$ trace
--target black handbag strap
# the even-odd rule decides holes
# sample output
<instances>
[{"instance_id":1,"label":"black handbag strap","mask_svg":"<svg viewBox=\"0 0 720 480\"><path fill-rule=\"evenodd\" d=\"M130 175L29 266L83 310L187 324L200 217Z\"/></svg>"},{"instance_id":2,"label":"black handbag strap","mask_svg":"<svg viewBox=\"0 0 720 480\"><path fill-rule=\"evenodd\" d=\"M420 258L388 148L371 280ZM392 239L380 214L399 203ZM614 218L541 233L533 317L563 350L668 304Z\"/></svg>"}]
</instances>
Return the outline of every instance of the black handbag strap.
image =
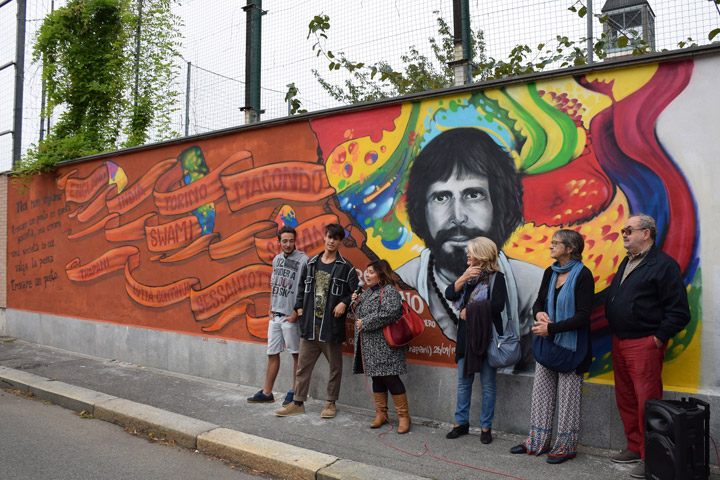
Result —
<instances>
[{"instance_id":1,"label":"black handbag strap","mask_svg":"<svg viewBox=\"0 0 720 480\"><path fill-rule=\"evenodd\" d=\"M505 310L508 320L503 336L507 335L507 328L509 325L510 333L517 336L517 335L514 329L512 313L510 308L509 299L506 292L505 305ZM496 276L496 272L494 271L490 277L490 299L492 299L494 284ZM496 337L497 333L494 324L492 324L493 332Z\"/></svg>"}]
</instances>

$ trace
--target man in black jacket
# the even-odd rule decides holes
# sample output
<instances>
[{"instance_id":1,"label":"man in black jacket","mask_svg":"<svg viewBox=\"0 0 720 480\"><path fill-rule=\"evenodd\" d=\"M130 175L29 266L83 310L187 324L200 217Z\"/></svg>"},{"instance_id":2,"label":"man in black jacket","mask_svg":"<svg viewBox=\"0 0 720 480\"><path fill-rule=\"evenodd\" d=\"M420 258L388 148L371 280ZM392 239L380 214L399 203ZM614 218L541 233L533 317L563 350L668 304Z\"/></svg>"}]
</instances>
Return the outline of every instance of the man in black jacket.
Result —
<instances>
[{"instance_id":1,"label":"man in black jacket","mask_svg":"<svg viewBox=\"0 0 720 480\"><path fill-rule=\"evenodd\" d=\"M335 402L340 392L342 369L342 344L346 339L345 319L352 294L358 287L358 276L352 264L342 256L338 250L341 242L345 236L345 231L340 224L331 224L326 226L324 253L313 256L302 270L295 307L301 334L299 356L294 398L293 402L275 412L277 416L291 416L305 413L304 402L307 398L312 372L318 358L322 353L328 361L330 369L327 390L327 402L321 414L321 418L333 418L336 414Z\"/></svg>"},{"instance_id":2,"label":"man in black jacket","mask_svg":"<svg viewBox=\"0 0 720 480\"><path fill-rule=\"evenodd\" d=\"M646 400L663 398L662 367L667 345L670 339L686 327L690 320L687 292L678 262L654 245L657 232L655 220L648 215L636 214L629 217L621 231L628 256L622 261L607 293L606 314L613 336L612 354L614 371L616 400L627 438L627 449L614 456L612 460L618 463L631 463L640 462L629 474L635 478L645 478L644 456L644 413Z\"/></svg>"}]
</instances>

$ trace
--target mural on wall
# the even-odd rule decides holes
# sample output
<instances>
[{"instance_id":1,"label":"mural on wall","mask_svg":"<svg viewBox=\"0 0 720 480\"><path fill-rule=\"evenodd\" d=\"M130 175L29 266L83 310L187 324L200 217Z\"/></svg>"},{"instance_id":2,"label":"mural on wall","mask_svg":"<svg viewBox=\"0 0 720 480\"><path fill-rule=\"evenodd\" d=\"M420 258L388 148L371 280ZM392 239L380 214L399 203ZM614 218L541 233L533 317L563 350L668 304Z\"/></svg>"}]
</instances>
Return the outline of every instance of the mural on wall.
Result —
<instances>
[{"instance_id":1,"label":"mural on wall","mask_svg":"<svg viewBox=\"0 0 720 480\"><path fill-rule=\"evenodd\" d=\"M607 288L625 252L619 231L631 212L649 213L658 221L658 244L681 264L694 319L671 343L666 357L665 384L687 391L698 388L700 357L700 312L699 228L694 197L686 179L655 133L658 116L685 89L693 74L693 62L688 60L558 78L468 93L461 93L242 132L64 167L55 178L38 176L24 195L11 188L9 195L8 307L261 344L266 337L271 261L278 252L277 227L290 224L298 230L297 246L310 256L323 250L324 225L337 222L345 227L348 235L341 248L363 276L363 267L374 258L386 258L406 285L405 298L426 319L426 332L410 346L409 359L417 363L453 366L456 328L441 293L465 268L465 243L474 236L487 235L502 247L500 265L509 283L511 317L523 334L527 353L515 371L531 370L533 363L529 349L532 304L544 268L551 263L548 244L556 228L574 228L586 238L585 263L594 272L597 294ZM594 362L589 377L600 382L612 381L609 332L601 307L592 316Z\"/></svg>"}]
</instances>

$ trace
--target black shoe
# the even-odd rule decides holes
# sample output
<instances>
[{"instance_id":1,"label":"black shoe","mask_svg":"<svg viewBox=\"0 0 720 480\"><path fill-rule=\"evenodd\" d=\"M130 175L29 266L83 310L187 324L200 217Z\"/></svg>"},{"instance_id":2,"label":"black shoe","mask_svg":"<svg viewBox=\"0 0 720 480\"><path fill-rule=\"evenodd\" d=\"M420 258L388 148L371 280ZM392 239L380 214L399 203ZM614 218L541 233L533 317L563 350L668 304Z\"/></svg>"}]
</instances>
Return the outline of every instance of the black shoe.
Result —
<instances>
[{"instance_id":1,"label":"black shoe","mask_svg":"<svg viewBox=\"0 0 720 480\"><path fill-rule=\"evenodd\" d=\"M547 457L546 462L549 464L560 464L564 462L573 458L575 457L566 457L554 456L549 454Z\"/></svg>"},{"instance_id":2,"label":"black shoe","mask_svg":"<svg viewBox=\"0 0 720 480\"><path fill-rule=\"evenodd\" d=\"M453 428L450 432L446 434L446 438L449 439L455 439L463 435L467 435L469 432L469 424L465 424L463 425L457 426Z\"/></svg>"},{"instance_id":3,"label":"black shoe","mask_svg":"<svg viewBox=\"0 0 720 480\"><path fill-rule=\"evenodd\" d=\"M273 393L265 394L262 389L256 393L256 394L246 400L249 403L271 403L275 402Z\"/></svg>"},{"instance_id":4,"label":"black shoe","mask_svg":"<svg viewBox=\"0 0 720 480\"><path fill-rule=\"evenodd\" d=\"M481 431L481 438L480 436L481 443L485 444L489 444L492 442L492 438L491 429L488 429L488 431Z\"/></svg>"},{"instance_id":5,"label":"black shoe","mask_svg":"<svg viewBox=\"0 0 720 480\"><path fill-rule=\"evenodd\" d=\"M526 447L524 443L515 446L510 449L510 453L513 454L527 454L528 452Z\"/></svg>"}]
</instances>

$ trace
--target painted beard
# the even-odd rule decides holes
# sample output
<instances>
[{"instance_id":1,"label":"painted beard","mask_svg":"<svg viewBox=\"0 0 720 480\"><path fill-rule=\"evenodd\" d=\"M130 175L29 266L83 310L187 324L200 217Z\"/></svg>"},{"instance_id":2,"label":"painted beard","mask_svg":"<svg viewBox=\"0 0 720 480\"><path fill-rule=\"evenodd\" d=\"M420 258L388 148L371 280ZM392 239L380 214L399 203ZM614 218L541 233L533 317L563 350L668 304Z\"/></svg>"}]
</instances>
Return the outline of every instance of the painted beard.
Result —
<instances>
[{"instance_id":1,"label":"painted beard","mask_svg":"<svg viewBox=\"0 0 720 480\"><path fill-rule=\"evenodd\" d=\"M471 239L482 236L489 237L488 233L481 229L475 228L469 228L462 226L459 226L448 229L439 231L433 239L428 245L435 259L435 264L437 269L448 271L457 277L461 276L467 268L466 245ZM449 240L458 238L463 236L466 240L462 246L448 243Z\"/></svg>"}]
</instances>

